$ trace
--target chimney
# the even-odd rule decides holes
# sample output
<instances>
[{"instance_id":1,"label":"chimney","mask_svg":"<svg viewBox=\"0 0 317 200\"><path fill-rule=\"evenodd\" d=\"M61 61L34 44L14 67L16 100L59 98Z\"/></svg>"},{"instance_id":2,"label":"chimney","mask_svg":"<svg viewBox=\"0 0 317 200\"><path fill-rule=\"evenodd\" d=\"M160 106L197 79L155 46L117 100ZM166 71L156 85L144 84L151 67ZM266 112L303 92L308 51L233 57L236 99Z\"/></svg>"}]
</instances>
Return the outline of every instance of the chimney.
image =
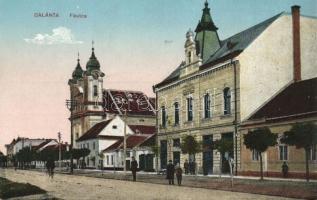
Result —
<instances>
[{"instance_id":1,"label":"chimney","mask_svg":"<svg viewBox=\"0 0 317 200\"><path fill-rule=\"evenodd\" d=\"M296 5L292 6L292 15L293 33L293 59L294 81L296 82L301 80L301 60L300 41L300 6Z\"/></svg>"}]
</instances>

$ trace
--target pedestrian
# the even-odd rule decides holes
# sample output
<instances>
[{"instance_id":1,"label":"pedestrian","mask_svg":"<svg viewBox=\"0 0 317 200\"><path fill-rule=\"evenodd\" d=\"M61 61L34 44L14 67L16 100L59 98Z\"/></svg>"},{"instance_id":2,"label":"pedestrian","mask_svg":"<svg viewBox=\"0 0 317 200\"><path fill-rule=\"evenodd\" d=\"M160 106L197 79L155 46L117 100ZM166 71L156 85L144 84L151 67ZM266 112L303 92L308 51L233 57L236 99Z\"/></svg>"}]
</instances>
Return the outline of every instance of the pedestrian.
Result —
<instances>
[{"instance_id":1,"label":"pedestrian","mask_svg":"<svg viewBox=\"0 0 317 200\"><path fill-rule=\"evenodd\" d=\"M176 166L175 173L176 173L177 181L178 185L181 186L182 179L182 175L183 171L179 164L179 162Z\"/></svg>"},{"instance_id":2,"label":"pedestrian","mask_svg":"<svg viewBox=\"0 0 317 200\"><path fill-rule=\"evenodd\" d=\"M49 177L53 178L54 174L55 163L53 159L52 158L48 158L47 163L46 161L46 166L48 173Z\"/></svg>"},{"instance_id":3,"label":"pedestrian","mask_svg":"<svg viewBox=\"0 0 317 200\"><path fill-rule=\"evenodd\" d=\"M187 158L184 163L184 168L186 176L187 175L189 171L189 164Z\"/></svg>"},{"instance_id":4,"label":"pedestrian","mask_svg":"<svg viewBox=\"0 0 317 200\"><path fill-rule=\"evenodd\" d=\"M167 165L166 176L167 180L168 178L169 184L169 185L173 184L174 186L174 179L175 167L173 163L172 164L172 160L169 160L169 164Z\"/></svg>"},{"instance_id":5,"label":"pedestrian","mask_svg":"<svg viewBox=\"0 0 317 200\"><path fill-rule=\"evenodd\" d=\"M18 163L15 159L14 162L14 168L16 172L18 165Z\"/></svg>"},{"instance_id":6,"label":"pedestrian","mask_svg":"<svg viewBox=\"0 0 317 200\"><path fill-rule=\"evenodd\" d=\"M189 162L189 172L192 176L193 174L193 162L191 159Z\"/></svg>"},{"instance_id":7,"label":"pedestrian","mask_svg":"<svg viewBox=\"0 0 317 200\"><path fill-rule=\"evenodd\" d=\"M286 178L288 174L289 168L286 162L284 160L282 167L282 169L283 177Z\"/></svg>"},{"instance_id":8,"label":"pedestrian","mask_svg":"<svg viewBox=\"0 0 317 200\"><path fill-rule=\"evenodd\" d=\"M136 181L136 170L137 172L138 165L137 161L136 161L134 156L133 155L131 165L131 169L133 177L133 181Z\"/></svg>"}]
</instances>

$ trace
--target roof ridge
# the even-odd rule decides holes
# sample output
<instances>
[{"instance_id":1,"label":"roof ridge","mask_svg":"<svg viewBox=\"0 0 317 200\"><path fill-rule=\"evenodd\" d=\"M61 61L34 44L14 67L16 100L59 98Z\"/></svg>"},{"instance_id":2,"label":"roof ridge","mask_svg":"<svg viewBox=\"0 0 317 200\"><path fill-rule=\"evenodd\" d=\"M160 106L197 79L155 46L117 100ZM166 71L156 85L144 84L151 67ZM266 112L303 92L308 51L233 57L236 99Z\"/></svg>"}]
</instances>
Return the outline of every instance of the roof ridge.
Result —
<instances>
[{"instance_id":1,"label":"roof ridge","mask_svg":"<svg viewBox=\"0 0 317 200\"><path fill-rule=\"evenodd\" d=\"M272 17L265 19L265 20L258 23L237 33L223 40L220 41L222 42L226 41L234 37L235 36L236 36L243 33L244 32L250 31L250 30L255 28L256 27L260 26L272 20L272 22L270 24L276 20L278 18L284 14L286 12L282 11L284 12L280 12L280 13L275 15Z\"/></svg>"}]
</instances>

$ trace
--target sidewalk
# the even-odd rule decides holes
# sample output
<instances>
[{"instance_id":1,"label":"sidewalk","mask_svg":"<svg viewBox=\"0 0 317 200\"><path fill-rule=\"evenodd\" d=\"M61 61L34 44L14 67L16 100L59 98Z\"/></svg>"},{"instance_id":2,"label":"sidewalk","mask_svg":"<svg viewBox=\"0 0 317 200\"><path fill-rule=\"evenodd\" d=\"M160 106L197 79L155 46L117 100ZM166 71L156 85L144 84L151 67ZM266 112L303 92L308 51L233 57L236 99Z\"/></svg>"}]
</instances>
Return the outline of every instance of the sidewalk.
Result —
<instances>
[{"instance_id":1,"label":"sidewalk","mask_svg":"<svg viewBox=\"0 0 317 200\"><path fill-rule=\"evenodd\" d=\"M316 180L308 183L300 179L290 179L266 178L261 182L258 177L250 177L240 176L234 177L234 185L232 188L230 176L224 174L220 179L218 175L211 175L207 176L199 175L196 176L192 175L184 175L183 178L182 185L189 187L196 188L215 189L219 190L239 192L265 195L278 196L301 199L317 199L317 184ZM116 171L116 172L104 170L102 174L101 170L88 170L74 170L74 175L107 179L111 179L128 181L132 181L132 175L130 171L125 174L121 171ZM147 183L168 185L165 175L158 175L154 172L150 173L146 172L137 172L137 181ZM175 183L177 183L176 178L175 179Z\"/></svg>"},{"instance_id":2,"label":"sidewalk","mask_svg":"<svg viewBox=\"0 0 317 200\"><path fill-rule=\"evenodd\" d=\"M224 178L229 179L232 177L228 174L223 174L220 176L219 174L205 175L200 174L194 175L187 175L183 174L183 177L194 177L201 178L199 177L208 178ZM306 182L306 179L285 178L271 177L264 177L264 180L277 181L296 182ZM94 173L92 172L98 173L102 173L102 170L96 169L76 169L73 171L77 172L86 173ZM259 180L260 178L261 177L249 176L233 176L234 179L254 180ZM157 172L149 172L139 171L138 174L147 175L158 175ZM124 174L124 172L123 171L103 170L104 173L114 173ZM313 179L311 179L310 182L315 183L317 183L317 180ZM132 173L129 171L127 171L127 174Z\"/></svg>"}]
</instances>

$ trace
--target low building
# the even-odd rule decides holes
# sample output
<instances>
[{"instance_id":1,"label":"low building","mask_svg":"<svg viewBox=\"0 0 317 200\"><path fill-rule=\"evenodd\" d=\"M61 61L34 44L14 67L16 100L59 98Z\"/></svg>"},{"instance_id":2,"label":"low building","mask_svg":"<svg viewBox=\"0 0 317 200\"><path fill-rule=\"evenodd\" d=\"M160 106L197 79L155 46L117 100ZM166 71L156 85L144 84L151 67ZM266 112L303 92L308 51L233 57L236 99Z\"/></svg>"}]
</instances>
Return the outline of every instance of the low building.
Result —
<instances>
[{"instance_id":1,"label":"low building","mask_svg":"<svg viewBox=\"0 0 317 200\"><path fill-rule=\"evenodd\" d=\"M79 138L76 140L77 148L86 148L90 150L90 154L84 160L86 167L91 168L99 168L102 164L100 163L104 161L103 166L113 166L112 162L107 161L99 155L103 153L103 150L107 148L121 140L124 136L125 123L117 114L114 118L97 123ZM152 134L156 131L154 126L138 125L132 125L128 124L126 127L126 134L128 138L133 135ZM113 160L115 158L109 158Z\"/></svg>"},{"instance_id":2,"label":"low building","mask_svg":"<svg viewBox=\"0 0 317 200\"><path fill-rule=\"evenodd\" d=\"M155 146L155 140L156 134L142 134L138 133L133 135L129 135L126 139L126 169L129 170L132 159L133 156L138 163L139 170L146 171L154 171L156 165L155 160L155 156L150 146ZM105 163L104 167L110 169L115 169L122 170L124 167L124 142L123 137L112 145L107 148L103 150L105 157Z\"/></svg>"},{"instance_id":3,"label":"low building","mask_svg":"<svg viewBox=\"0 0 317 200\"><path fill-rule=\"evenodd\" d=\"M287 162L289 169L289 177L293 177L300 178L305 177L305 153L304 149L298 149L294 146L289 146L280 142L280 139L284 132L289 131L292 126L297 123L310 122L317 124L317 78L312 78L314 79L305 80L292 83L279 92L260 108L247 120L242 123L240 127L241 134L247 134L249 130L265 127L269 127L272 132L278 134L278 143L275 147L270 147L267 151L263 153L264 176L282 176L282 166L283 162ZM241 167L238 174L247 175L259 175L259 159L258 154L247 149L243 143L243 137L241 137ZM309 157L309 165L311 178L317 178L317 145L313 145Z\"/></svg>"}]
</instances>

